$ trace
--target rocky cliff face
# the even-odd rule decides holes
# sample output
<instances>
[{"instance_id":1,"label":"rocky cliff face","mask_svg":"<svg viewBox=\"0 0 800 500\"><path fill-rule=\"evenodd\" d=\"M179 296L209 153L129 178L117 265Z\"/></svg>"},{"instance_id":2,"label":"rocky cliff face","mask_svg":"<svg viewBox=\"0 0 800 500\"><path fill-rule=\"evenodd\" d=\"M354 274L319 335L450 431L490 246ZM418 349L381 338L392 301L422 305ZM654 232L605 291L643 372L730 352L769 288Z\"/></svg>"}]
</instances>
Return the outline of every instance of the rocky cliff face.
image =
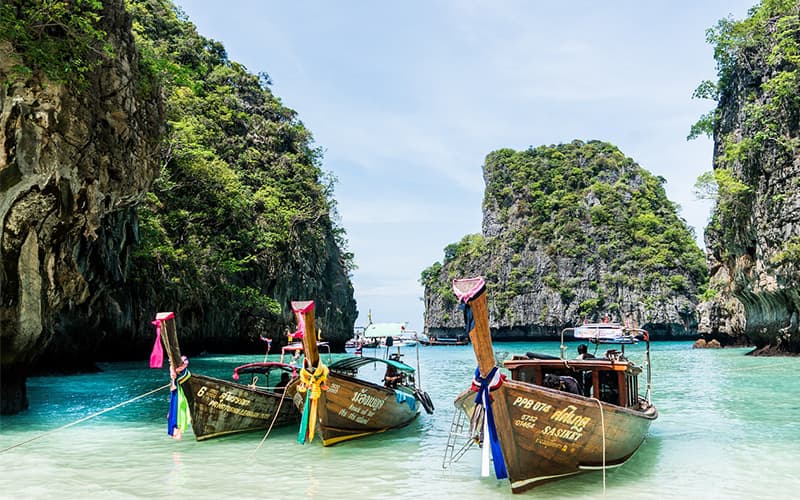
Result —
<instances>
[{"instance_id":1,"label":"rocky cliff face","mask_svg":"<svg viewBox=\"0 0 800 500\"><path fill-rule=\"evenodd\" d=\"M765 2L742 22L721 22L716 31L717 46L725 46L727 51L717 51L720 74L718 104L714 126L714 166L719 192L712 220L706 232L712 287L719 293L704 309L719 312L717 316L709 315L705 323L709 332L717 331L748 339L760 349L800 353L800 334L798 330L800 302L800 129L798 122L800 107L797 97L800 87L798 50L800 43L797 6L786 8L775 2ZM719 322L718 317L729 318L729 322Z\"/></svg>"},{"instance_id":2,"label":"rocky cliff face","mask_svg":"<svg viewBox=\"0 0 800 500\"><path fill-rule=\"evenodd\" d=\"M463 321L449 285L453 277L486 276L491 327L495 339L533 339L556 338L561 329L605 316L639 325L661 339L696 335L696 295L705 278L703 257L684 221L677 217L675 206L667 200L660 179L655 178L610 144L594 141L588 143L576 142L518 152L503 150L488 155L484 168L486 188L482 234L469 236L445 249L445 263L436 263L422 274L425 287L425 328L430 335L452 335L463 332Z\"/></svg>"},{"instance_id":3,"label":"rocky cliff face","mask_svg":"<svg viewBox=\"0 0 800 500\"><path fill-rule=\"evenodd\" d=\"M144 94L138 84L138 58L122 0L105 1L100 27L109 33L108 41L114 48L115 57L106 61L88 75L86 87L78 91L68 85L51 82L40 72L21 74L12 69L22 59L9 42L0 42L0 80L3 84L0 100L0 157L0 214L2 274L0 311L2 371L2 413L13 412L25 407L24 378L28 363L55 339L68 330L81 329L84 335L103 335L95 328L122 309L104 291L124 281L129 247L136 237L136 222L132 208L145 194L158 171L157 152L164 109L156 89Z\"/></svg>"},{"instance_id":4,"label":"rocky cliff face","mask_svg":"<svg viewBox=\"0 0 800 500\"><path fill-rule=\"evenodd\" d=\"M0 215L2 276L0 313L2 369L2 413L11 413L26 407L25 378L31 369L62 370L89 369L96 360L147 359L155 335L151 322L157 311L175 311L184 352L263 352L262 335L285 342L284 331L295 326L289 301L315 299L319 327L335 349L352 336L356 310L341 229L334 226L335 214L310 135L291 109L285 108L259 78L228 58L221 44L201 37L169 0L104 0L97 25L112 49L86 76L84 85L50 82L41 70L22 74L15 67L30 61L12 43L0 42L0 75L4 84L0 104ZM16 0L16 7L1 14L24 12L25 1ZM94 3L68 7L94 9Z\"/></svg>"}]
</instances>

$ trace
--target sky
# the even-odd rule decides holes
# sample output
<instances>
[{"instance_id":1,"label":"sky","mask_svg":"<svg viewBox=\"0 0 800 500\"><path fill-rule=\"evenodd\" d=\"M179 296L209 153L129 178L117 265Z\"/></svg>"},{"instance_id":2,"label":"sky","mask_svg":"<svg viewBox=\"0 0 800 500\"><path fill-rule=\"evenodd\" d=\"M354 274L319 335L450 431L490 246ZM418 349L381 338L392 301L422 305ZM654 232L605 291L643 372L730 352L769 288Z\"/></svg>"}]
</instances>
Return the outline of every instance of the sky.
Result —
<instances>
[{"instance_id":1,"label":"sky","mask_svg":"<svg viewBox=\"0 0 800 500\"><path fill-rule=\"evenodd\" d=\"M268 73L274 94L296 112L324 153L322 168L338 178L334 196L357 268L352 276L359 315L356 325L366 325L369 311L374 322L407 322L409 329L422 331L424 310L420 271L443 259L443 248L481 230L484 183L481 169L487 154L495 150L593 140L609 141L645 169L666 179L667 198L680 206L679 214L694 230L701 248L712 202L697 199L692 188L699 174L711 170L713 142L707 138L686 141L690 126L715 103L690 97L701 80L717 80L713 49L705 40L706 30L727 16L742 20L757 0L594 1L474 0L335 1L176 0L202 36L222 41L231 60L244 64L251 73Z\"/></svg>"}]
</instances>

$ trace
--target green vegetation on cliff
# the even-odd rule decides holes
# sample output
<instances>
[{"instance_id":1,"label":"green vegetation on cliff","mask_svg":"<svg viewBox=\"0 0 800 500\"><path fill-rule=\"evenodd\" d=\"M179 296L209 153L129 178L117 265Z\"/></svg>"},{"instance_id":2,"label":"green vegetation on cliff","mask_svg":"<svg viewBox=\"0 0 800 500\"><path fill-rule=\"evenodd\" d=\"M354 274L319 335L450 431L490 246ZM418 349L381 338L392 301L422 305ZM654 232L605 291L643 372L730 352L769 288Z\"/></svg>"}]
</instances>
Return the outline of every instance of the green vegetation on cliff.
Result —
<instances>
[{"instance_id":1,"label":"green vegetation on cliff","mask_svg":"<svg viewBox=\"0 0 800 500\"><path fill-rule=\"evenodd\" d=\"M319 288L325 283L326 258L339 263L346 282L353 256L345 251L344 231L336 225L335 202L332 197L334 179L320 170L321 153L294 111L284 106L270 91L268 76L250 74L242 65L229 60L221 43L200 36L193 25L168 0L128 0L128 9L133 16L133 28L145 67L160 80L167 94L167 126L161 173L139 214L141 243L134 256L135 280L145 289L158 289L165 302L181 304L183 309L201 309L211 306L240 318L252 318L243 325L267 321L273 328L287 297L276 297L277 290L285 291L304 272Z\"/></svg>"},{"instance_id":2,"label":"green vegetation on cliff","mask_svg":"<svg viewBox=\"0 0 800 500\"><path fill-rule=\"evenodd\" d=\"M707 41L714 46L718 80L702 82L694 95L717 101L715 109L703 116L693 128L690 138L700 133L714 136L714 171L701 175L696 184L698 194L717 201L705 234L711 275L710 286L716 293L706 310L715 311L707 320L711 332L747 337L747 342L767 351L800 352L797 317L800 311L800 235L797 212L800 201L800 27L800 4L795 0L763 0L750 9L744 20L723 19L707 32Z\"/></svg>"},{"instance_id":3,"label":"green vegetation on cliff","mask_svg":"<svg viewBox=\"0 0 800 500\"><path fill-rule=\"evenodd\" d=\"M68 2L61 0L4 0L0 5L0 38L9 41L22 59L16 70L26 74L41 70L53 81L80 85L85 82L85 75L102 63L103 59L114 55L111 46L106 41L107 33L98 27L103 8L102 0L75 0Z\"/></svg>"},{"instance_id":4,"label":"green vegetation on cliff","mask_svg":"<svg viewBox=\"0 0 800 500\"><path fill-rule=\"evenodd\" d=\"M717 201L708 230L719 236L712 239L721 255L729 248L749 246L735 232L723 229L730 221L747 219L751 212L754 193L752 180L762 170L758 165L789 163L796 157L800 146L797 127L800 108L800 5L794 0L764 0L750 10L746 19L739 21L728 18L720 20L715 27L707 30L707 41L714 46L714 56L717 63L718 81L703 81L695 92L694 97L711 99L719 103L716 108L703 116L691 129L690 140L702 134L715 137L717 141L714 170L699 176L696 186L699 195ZM770 201L778 208L786 199L777 193ZM795 190L800 188L795 180Z\"/></svg>"},{"instance_id":5,"label":"green vegetation on cliff","mask_svg":"<svg viewBox=\"0 0 800 500\"><path fill-rule=\"evenodd\" d=\"M693 296L705 285L707 274L703 254L695 242L693 232L677 214L677 207L667 199L663 187L664 179L649 174L611 144L598 141L575 142L553 146L542 146L522 151L504 149L489 153L483 171L487 183L484 200L484 234L467 236L446 248L444 262L435 264L422 272L421 281L428 291L450 304L449 281L456 276L482 274L495 289L492 295L498 320L502 322L508 307L515 297L548 289L565 305L571 304L582 317L620 311L620 290L659 290L663 297L651 296L647 300L665 301L671 293ZM536 316L546 316L548 312L543 309L535 311ZM504 318L512 323L520 318Z\"/></svg>"}]
</instances>

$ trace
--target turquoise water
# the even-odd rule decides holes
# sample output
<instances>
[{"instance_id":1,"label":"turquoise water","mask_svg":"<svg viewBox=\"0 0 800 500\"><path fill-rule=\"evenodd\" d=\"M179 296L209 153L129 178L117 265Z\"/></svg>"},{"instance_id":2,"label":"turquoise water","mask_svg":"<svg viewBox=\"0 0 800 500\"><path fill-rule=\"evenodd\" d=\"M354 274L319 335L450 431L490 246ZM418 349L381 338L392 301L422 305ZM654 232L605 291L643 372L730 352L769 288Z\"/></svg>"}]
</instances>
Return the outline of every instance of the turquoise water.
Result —
<instances>
[{"instance_id":1,"label":"turquoise water","mask_svg":"<svg viewBox=\"0 0 800 500\"><path fill-rule=\"evenodd\" d=\"M197 443L190 432L179 442L166 435L167 390L163 391L0 454L0 497L5 498L280 498L435 498L484 499L512 497L507 481L480 477L480 449L472 447L461 460L442 470L442 459L453 414L452 398L470 383L475 364L471 346L420 347L420 379L436 405L435 415L422 414L410 427L327 448L318 441L299 446L294 428L274 429L259 449L264 433L256 432ZM625 466L605 473L605 495L633 498L797 498L800 494L800 420L799 358L754 358L744 356L746 349L693 350L690 343L664 342L653 344L653 399L661 414L638 453ZM102 373L29 379L28 391L32 410L17 416L0 418L0 449L6 448L158 388L168 381L166 370L149 370L143 362L102 364ZM603 473L596 472L541 486L515 498L598 498L603 496ZM264 359L258 356L209 356L190 360L193 371L228 379L235 365ZM496 343L497 351L558 353L557 343ZM406 362L415 365L415 348L404 348ZM633 359L642 351L639 346L628 349ZM574 354L576 343L570 343L569 352Z\"/></svg>"}]
</instances>

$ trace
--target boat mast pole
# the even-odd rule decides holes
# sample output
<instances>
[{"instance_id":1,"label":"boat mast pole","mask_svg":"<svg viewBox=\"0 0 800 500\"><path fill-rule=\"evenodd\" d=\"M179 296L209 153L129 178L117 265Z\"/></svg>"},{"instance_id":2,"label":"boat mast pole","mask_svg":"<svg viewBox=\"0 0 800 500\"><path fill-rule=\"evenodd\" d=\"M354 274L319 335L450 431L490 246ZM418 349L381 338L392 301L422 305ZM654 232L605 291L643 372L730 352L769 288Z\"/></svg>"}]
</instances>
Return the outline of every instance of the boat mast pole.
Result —
<instances>
[{"instance_id":1,"label":"boat mast pole","mask_svg":"<svg viewBox=\"0 0 800 500\"><path fill-rule=\"evenodd\" d=\"M651 405L651 368L650 347L650 343L648 331L642 330L644 333L644 337L646 341L647 379L646 401Z\"/></svg>"},{"instance_id":2,"label":"boat mast pole","mask_svg":"<svg viewBox=\"0 0 800 500\"><path fill-rule=\"evenodd\" d=\"M500 384L502 377L496 372L497 364L491 338L486 297L485 282L481 277L453 281L453 289L460 302L465 302L465 324L477 359L480 385L477 402L483 406L483 444L481 470L481 476L489 476L490 454L494 463L495 474L498 479L505 479L508 475L497 430L495 426L495 415L492 409L491 384L497 380L496 388L501 390L500 394L504 393ZM506 408L501 404L497 409L501 421L507 421L508 417Z\"/></svg>"},{"instance_id":3,"label":"boat mast pole","mask_svg":"<svg viewBox=\"0 0 800 500\"><path fill-rule=\"evenodd\" d=\"M414 335L416 352L417 372L416 377L417 387L421 388L421 371L420 360L419 349L420 351L418 335L415 331Z\"/></svg>"},{"instance_id":4,"label":"boat mast pole","mask_svg":"<svg viewBox=\"0 0 800 500\"><path fill-rule=\"evenodd\" d=\"M305 326L305 330L303 333L303 344L305 356L305 361L310 369L315 368L319 362L319 352L317 344L317 335L315 323L314 306L314 301L291 301L292 309L303 318L303 323Z\"/></svg>"},{"instance_id":5,"label":"boat mast pole","mask_svg":"<svg viewBox=\"0 0 800 500\"><path fill-rule=\"evenodd\" d=\"M469 335L476 357L481 376L485 377L497 365L493 347L489 326L487 305L486 300L485 284L482 278L454 279L453 287L460 300L466 297L466 305L471 308L474 327L470 330Z\"/></svg>"}]
</instances>

